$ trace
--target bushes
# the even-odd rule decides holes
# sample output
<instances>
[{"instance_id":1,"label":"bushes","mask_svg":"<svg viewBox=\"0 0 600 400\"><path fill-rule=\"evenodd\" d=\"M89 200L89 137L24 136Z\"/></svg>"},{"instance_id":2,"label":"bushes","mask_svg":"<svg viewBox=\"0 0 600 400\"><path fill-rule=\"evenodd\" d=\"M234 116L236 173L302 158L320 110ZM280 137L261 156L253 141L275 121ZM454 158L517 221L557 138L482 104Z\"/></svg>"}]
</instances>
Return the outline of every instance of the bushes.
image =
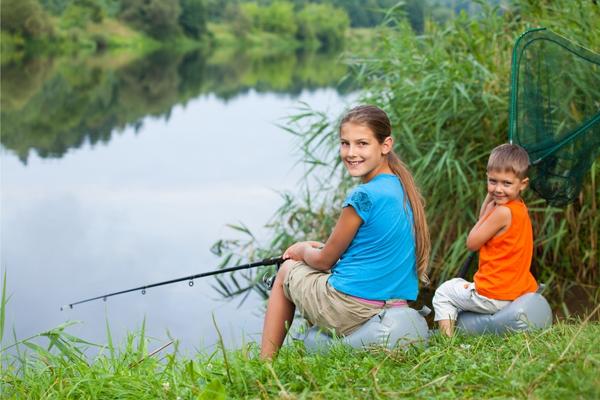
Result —
<instances>
[{"instance_id":1,"label":"bushes","mask_svg":"<svg viewBox=\"0 0 600 400\"><path fill-rule=\"evenodd\" d=\"M52 35L53 29L48 15L36 0L2 0L0 13L2 30L29 40L41 39Z\"/></svg>"},{"instance_id":2,"label":"bushes","mask_svg":"<svg viewBox=\"0 0 600 400\"><path fill-rule=\"evenodd\" d=\"M298 15L298 31L297 36L300 40L307 41L317 41L325 48L337 48L341 46L344 38L343 34L349 26L350 22L348 15L342 10L327 4L308 4Z\"/></svg>"},{"instance_id":3,"label":"bushes","mask_svg":"<svg viewBox=\"0 0 600 400\"><path fill-rule=\"evenodd\" d=\"M185 35L199 40L206 32L206 11L204 5L203 0L180 0L181 12L179 19L179 23Z\"/></svg>"},{"instance_id":4,"label":"bushes","mask_svg":"<svg viewBox=\"0 0 600 400\"><path fill-rule=\"evenodd\" d=\"M254 2L233 3L228 6L224 14L224 19L238 37L246 38L251 34L262 33L272 34L282 38L294 39L314 47L333 48L339 48L343 42L346 32L350 25L350 20L346 12L329 4L307 4L296 10L291 2L281 1L275 1L266 6L262 6L258 3Z\"/></svg>"},{"instance_id":5,"label":"bushes","mask_svg":"<svg viewBox=\"0 0 600 400\"><path fill-rule=\"evenodd\" d=\"M180 28L178 23L178 19L181 13L181 9L178 0L122 0L122 10L120 16L123 20L129 23L136 28L144 32L157 39L162 39L172 37L180 33Z\"/></svg>"}]
</instances>

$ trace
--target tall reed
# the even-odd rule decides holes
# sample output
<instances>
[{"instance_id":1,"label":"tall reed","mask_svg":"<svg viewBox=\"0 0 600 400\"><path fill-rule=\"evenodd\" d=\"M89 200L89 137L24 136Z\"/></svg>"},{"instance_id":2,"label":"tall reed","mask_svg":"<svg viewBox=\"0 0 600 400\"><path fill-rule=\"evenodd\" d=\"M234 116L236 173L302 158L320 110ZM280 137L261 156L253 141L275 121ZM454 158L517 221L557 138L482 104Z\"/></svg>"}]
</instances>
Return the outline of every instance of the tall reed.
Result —
<instances>
[{"instance_id":1,"label":"tall reed","mask_svg":"<svg viewBox=\"0 0 600 400\"><path fill-rule=\"evenodd\" d=\"M412 170L426 200L433 249L430 273L434 286L455 275L467 253L465 242L466 234L475 221L479 206L485 195L485 167L488 154L493 147L508 140L508 105L512 46L518 36L529 28L543 26L596 51L600 51L600 30L592 28L600 18L600 8L591 2L535 1L514 1L510 9L500 10L482 3L483 15L473 17L461 14L444 25L427 20L425 34L417 35L403 16L391 12L384 26L380 28L375 47L368 49L353 49L347 58L358 86L364 90L358 102L376 104L388 112L393 124L398 153ZM252 240L235 250L247 250L251 245L253 253L276 254L295 240L325 240L339 212L340 200L353 182L341 169L337 155L336 116L328 116L304 106L284 124L285 129L299 137L302 160L308 168L304 190L295 195L284 194L285 202L269 224L274 238L271 243L258 243ZM598 295L598 234L600 222L597 202L600 192L598 182L599 170L597 162L593 165L578 201L562 209L550 207L531 193L526 193L535 231L535 268L539 279L563 286L576 282Z\"/></svg>"}]
</instances>

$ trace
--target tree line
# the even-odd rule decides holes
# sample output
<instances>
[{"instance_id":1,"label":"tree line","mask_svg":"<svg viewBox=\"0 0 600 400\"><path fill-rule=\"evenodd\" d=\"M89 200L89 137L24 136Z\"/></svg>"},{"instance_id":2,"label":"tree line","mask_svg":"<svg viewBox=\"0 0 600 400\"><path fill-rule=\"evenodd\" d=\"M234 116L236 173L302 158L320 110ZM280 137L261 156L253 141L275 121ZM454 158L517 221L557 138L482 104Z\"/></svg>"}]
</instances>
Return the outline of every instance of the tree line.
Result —
<instances>
[{"instance_id":1,"label":"tree line","mask_svg":"<svg viewBox=\"0 0 600 400\"><path fill-rule=\"evenodd\" d=\"M3 33L11 35L13 41L33 41L37 40L52 41L69 40L69 34L77 33L93 23L101 23L107 19L118 20L144 33L153 38L161 40L183 35L195 39L199 39L206 34L206 12L204 0L3 0L1 4L1 25Z\"/></svg>"},{"instance_id":2,"label":"tree line","mask_svg":"<svg viewBox=\"0 0 600 400\"><path fill-rule=\"evenodd\" d=\"M242 39L254 33L264 32L291 38L298 41L319 43L319 47L331 48L340 45L349 27L373 27L381 23L388 9L396 5L396 0L160 0L1 0L1 24L3 47L25 47L35 43L74 43L85 41L96 42L96 47L107 47L111 35L116 34L122 24L159 42L172 41L184 37L194 40L211 40L211 34L208 28L209 23L224 24L237 37ZM403 7L417 26L422 18L423 3L417 0L408 0ZM101 24L109 20L118 21L117 25L103 25L101 30L90 31L89 26Z\"/></svg>"}]
</instances>

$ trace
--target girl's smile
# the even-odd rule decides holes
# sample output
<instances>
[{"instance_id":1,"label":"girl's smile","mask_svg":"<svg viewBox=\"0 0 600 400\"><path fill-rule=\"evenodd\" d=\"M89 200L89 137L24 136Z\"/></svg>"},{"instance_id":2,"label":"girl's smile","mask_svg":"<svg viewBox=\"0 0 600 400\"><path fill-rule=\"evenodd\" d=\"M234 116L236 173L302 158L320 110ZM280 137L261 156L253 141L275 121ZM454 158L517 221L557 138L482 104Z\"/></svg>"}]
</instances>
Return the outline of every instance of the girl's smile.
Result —
<instances>
[{"instance_id":1,"label":"girl's smile","mask_svg":"<svg viewBox=\"0 0 600 400\"><path fill-rule=\"evenodd\" d=\"M387 155L390 151L392 147L392 137L387 137L383 143L379 143L371 129L364 125L349 122L342 125L340 132L340 155L350 175L354 177L360 177L364 182L368 182L375 176L381 173L391 173L387 161Z\"/></svg>"}]
</instances>

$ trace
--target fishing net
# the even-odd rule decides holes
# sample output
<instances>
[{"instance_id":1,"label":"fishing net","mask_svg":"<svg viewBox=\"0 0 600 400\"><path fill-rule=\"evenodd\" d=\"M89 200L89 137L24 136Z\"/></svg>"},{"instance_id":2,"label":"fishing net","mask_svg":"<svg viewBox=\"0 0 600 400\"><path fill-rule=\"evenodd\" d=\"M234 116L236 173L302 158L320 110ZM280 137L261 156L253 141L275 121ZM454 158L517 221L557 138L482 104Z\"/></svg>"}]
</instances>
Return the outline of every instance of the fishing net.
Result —
<instances>
[{"instance_id":1,"label":"fishing net","mask_svg":"<svg viewBox=\"0 0 600 400\"><path fill-rule=\"evenodd\" d=\"M581 191L584 178L599 154L600 134L600 56L545 29L535 29L527 32L518 39L513 50L510 110L509 141L525 148L530 156L530 184L533 190L552 205L561 206L574 200Z\"/></svg>"}]
</instances>

